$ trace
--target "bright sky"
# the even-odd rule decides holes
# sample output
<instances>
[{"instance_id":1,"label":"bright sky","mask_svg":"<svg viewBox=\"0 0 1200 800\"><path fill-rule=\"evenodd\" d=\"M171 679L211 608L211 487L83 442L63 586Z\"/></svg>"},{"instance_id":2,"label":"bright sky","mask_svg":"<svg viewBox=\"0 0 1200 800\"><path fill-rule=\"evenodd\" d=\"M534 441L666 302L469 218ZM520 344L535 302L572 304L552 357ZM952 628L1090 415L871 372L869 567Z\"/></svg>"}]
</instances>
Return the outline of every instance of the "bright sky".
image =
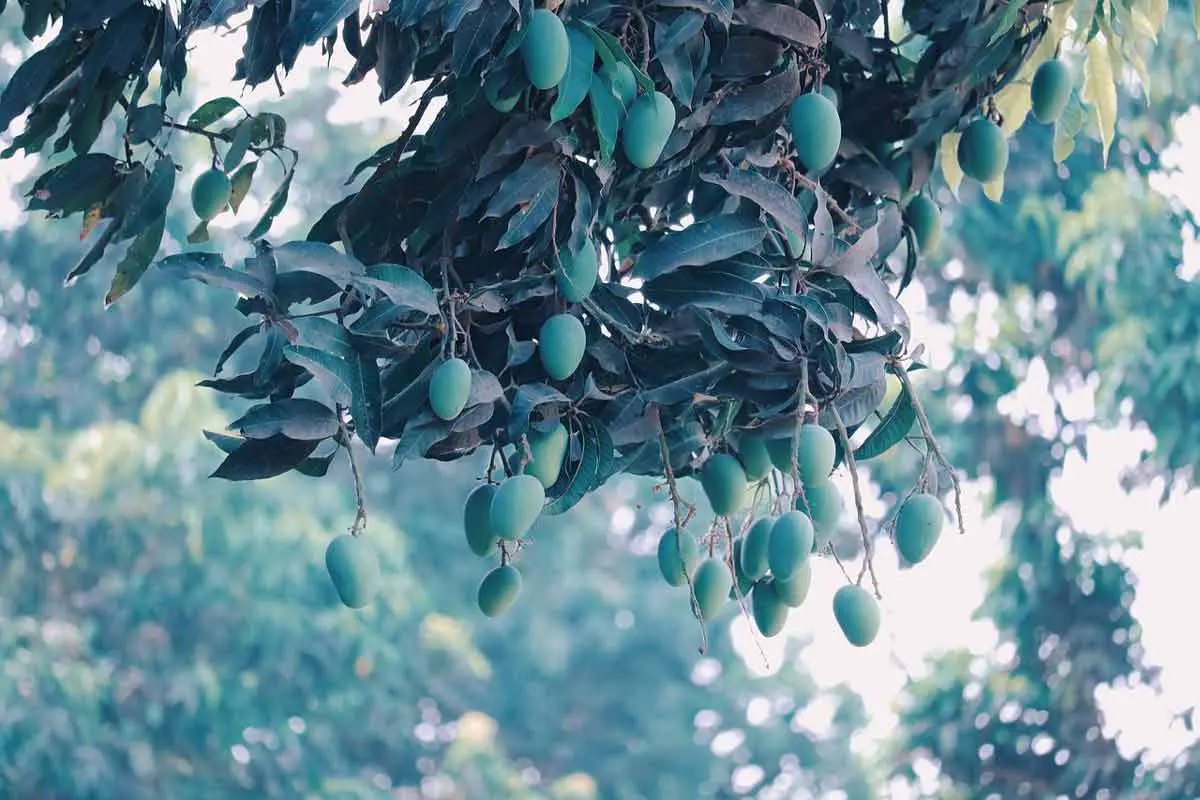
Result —
<instances>
[{"instance_id":1,"label":"bright sky","mask_svg":"<svg viewBox=\"0 0 1200 800\"><path fill-rule=\"evenodd\" d=\"M1149 662L1163 667L1161 695L1142 688L1104 691L1101 698L1110 723L1106 735L1115 735L1127 755L1146 746L1152 759L1171 758L1196 738L1179 723L1171 724L1171 715L1200 704L1200 650L1179 630L1179 588L1190 584L1200 556L1200 542L1190 529L1200 514L1200 492L1179 493L1160 509L1157 504L1159 484L1128 494L1119 485L1120 472L1154 442L1149 433L1124 427L1089 430L1090 460L1070 455L1064 473L1052 486L1053 495L1078 528L1090 534L1118 536L1134 529L1144 532L1144 549L1119 555L1135 570L1140 582L1133 612L1143 626L1143 642ZM982 655L994 652L998 638L990 623L969 620L984 595L983 572L1004 553L1002 535L1012 520L999 513L984 518L980 498L986 487L968 485L964 506L967 536L947 531L927 561L917 569L899 572L891 553L880 553L875 563L884 596L884 624L876 644L861 651L847 644L836 627L828 600L843 579L834 563L820 559L807 605L790 616L788 631L813 639L803 654L803 665L822 686L845 682L862 695L872 722L854 746L871 751L895 726L894 706L908 674L923 675L930 653L964 646ZM200 97L234 94L251 108L265 108L277 94L270 84L244 94L228 80L240 51L240 37L198 36L192 74ZM410 90L380 107L374 75L348 90L324 113L332 124L364 126L372 136L381 128L393 138L408 122ZM936 324L924 311L924 296L917 285L906 294L916 342L925 342L932 366L946 367L950 359L950 328ZM1200 148L1173 148L1169 160L1183 169L1181 176L1157 182L1161 190L1179 195L1194 212L1200 212ZM1036 367L1009 404L1014 416L1052 420L1046 371ZM315 49L308 49L285 86L297 86L311 79L339 82L346 72L346 55L340 51L330 72ZM0 186L12 186L35 169L33 158L0 162ZM819 700L801 714L802 723L819 733L828 726L833 708ZM738 647L751 666L763 664L744 619L734 622ZM0 227L19 223L20 206L13 196L0 196ZM1200 141L1200 114L1192 114L1180 122L1181 141ZM1094 403L1086 387L1065 399L1085 417ZM305 221L285 211L272 231L277 237ZM1193 275L1200 269L1195 246L1189 246L1179 273ZM248 200L239 220L254 220L261 209L261 197ZM772 668L780 668L779 640L764 642ZM867 514L877 518L886 512L877 495L867 495ZM10 62L20 56L10 44L0 45L0 58ZM848 475L834 476L845 498L851 497ZM900 800L906 796L897 786L891 796Z\"/></svg>"}]
</instances>

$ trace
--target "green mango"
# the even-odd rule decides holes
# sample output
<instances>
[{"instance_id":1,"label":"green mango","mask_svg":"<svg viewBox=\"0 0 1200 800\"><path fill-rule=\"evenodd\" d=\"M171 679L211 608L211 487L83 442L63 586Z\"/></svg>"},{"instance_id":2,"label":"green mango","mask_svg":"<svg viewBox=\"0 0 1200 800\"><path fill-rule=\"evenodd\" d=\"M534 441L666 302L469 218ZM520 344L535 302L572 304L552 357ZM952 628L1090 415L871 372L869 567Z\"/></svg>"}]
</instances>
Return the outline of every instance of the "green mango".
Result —
<instances>
[{"instance_id":1,"label":"green mango","mask_svg":"<svg viewBox=\"0 0 1200 800\"><path fill-rule=\"evenodd\" d=\"M801 606L807 597L811 587L812 577L812 559L806 559L792 576L786 579L772 578L776 592L783 604L793 608Z\"/></svg>"},{"instance_id":2,"label":"green mango","mask_svg":"<svg viewBox=\"0 0 1200 800\"><path fill-rule=\"evenodd\" d=\"M377 556L371 543L361 536L343 534L334 538L325 549L325 566L342 604L354 609L360 609L368 605L377 593L381 582L381 574Z\"/></svg>"},{"instance_id":3,"label":"green mango","mask_svg":"<svg viewBox=\"0 0 1200 800\"><path fill-rule=\"evenodd\" d=\"M822 171L833 163L840 147L842 132L837 106L830 98L819 92L810 92L797 97L788 111L788 125L799 160L805 169L812 171Z\"/></svg>"},{"instance_id":4,"label":"green mango","mask_svg":"<svg viewBox=\"0 0 1200 800\"><path fill-rule=\"evenodd\" d=\"M787 620L789 608L782 600L776 590L775 582L771 580L756 583L751 593L751 610L756 626L765 637L770 638L775 636L782 632Z\"/></svg>"},{"instance_id":5,"label":"green mango","mask_svg":"<svg viewBox=\"0 0 1200 800\"><path fill-rule=\"evenodd\" d=\"M725 563L715 558L708 558L700 563L693 578L693 585L701 620L710 620L718 614L728 600L728 596L733 584L729 569Z\"/></svg>"},{"instance_id":6,"label":"green mango","mask_svg":"<svg viewBox=\"0 0 1200 800\"><path fill-rule=\"evenodd\" d=\"M482 613L491 618L501 615L515 603L522 588L522 575L512 564L505 564L497 567L485 575L477 589L477 603Z\"/></svg>"},{"instance_id":7,"label":"green mango","mask_svg":"<svg viewBox=\"0 0 1200 800\"><path fill-rule=\"evenodd\" d=\"M463 411L469 398L472 378L470 367L462 358L452 358L445 361L435 370L428 386L428 396L430 407L436 416L447 421L455 419Z\"/></svg>"},{"instance_id":8,"label":"green mango","mask_svg":"<svg viewBox=\"0 0 1200 800\"><path fill-rule=\"evenodd\" d=\"M812 523L809 517L801 512L792 510L784 513L775 521L769 536L767 558L771 573L778 579L790 579L810 556L815 535Z\"/></svg>"},{"instance_id":9,"label":"green mango","mask_svg":"<svg viewBox=\"0 0 1200 800\"><path fill-rule=\"evenodd\" d=\"M532 460L524 467L524 473L535 476L546 489L550 488L558 479L568 447L569 435L565 426L560 422L548 432L544 433L531 429L527 436Z\"/></svg>"},{"instance_id":10,"label":"green mango","mask_svg":"<svg viewBox=\"0 0 1200 800\"><path fill-rule=\"evenodd\" d=\"M1044 62L1035 72L1031 85L1031 110L1038 123L1051 124L1058 120L1070 99L1072 87L1072 79L1069 68L1061 61L1056 59Z\"/></svg>"},{"instance_id":11,"label":"green mango","mask_svg":"<svg viewBox=\"0 0 1200 800\"><path fill-rule=\"evenodd\" d=\"M865 647L872 643L878 634L881 620L879 608L874 598L865 590L858 586L844 585L836 592L833 599L833 606L835 618L845 637L855 647Z\"/></svg>"},{"instance_id":12,"label":"green mango","mask_svg":"<svg viewBox=\"0 0 1200 800\"><path fill-rule=\"evenodd\" d=\"M491 504L498 488L495 484L483 483L472 490L465 501L463 509L463 524L468 546L477 556L486 557L497 551L499 538L491 527L490 514Z\"/></svg>"},{"instance_id":13,"label":"green mango","mask_svg":"<svg viewBox=\"0 0 1200 800\"><path fill-rule=\"evenodd\" d=\"M511 541L522 538L540 515L545 503L545 492L542 484L537 477L527 474L519 474L508 478L501 483L492 500L489 512L489 520L493 531L499 539Z\"/></svg>"},{"instance_id":14,"label":"green mango","mask_svg":"<svg viewBox=\"0 0 1200 800\"><path fill-rule=\"evenodd\" d=\"M916 493L907 499L901 507L895 521L894 536L896 547L905 560L914 565L926 559L939 539L945 520L945 514L939 499L927 493Z\"/></svg>"},{"instance_id":15,"label":"green mango","mask_svg":"<svg viewBox=\"0 0 1200 800\"><path fill-rule=\"evenodd\" d=\"M540 330L538 341L538 350L541 363L547 374L553 380L564 380L572 375L581 363L586 347L586 331L578 318L571 314L561 313L552 316L545 320Z\"/></svg>"},{"instance_id":16,"label":"green mango","mask_svg":"<svg viewBox=\"0 0 1200 800\"><path fill-rule=\"evenodd\" d=\"M981 117L969 124L961 136L957 148L957 156L961 169L966 176L983 183L987 183L1001 176L1005 170L1008 158L1008 145L1003 133L998 125L989 119Z\"/></svg>"},{"instance_id":17,"label":"green mango","mask_svg":"<svg viewBox=\"0 0 1200 800\"><path fill-rule=\"evenodd\" d=\"M742 570L750 580L757 581L764 577L769 569L768 554L770 535L775 523L774 519L767 517L756 520L747 532L744 538L740 540L740 564Z\"/></svg>"},{"instance_id":18,"label":"green mango","mask_svg":"<svg viewBox=\"0 0 1200 800\"><path fill-rule=\"evenodd\" d=\"M520 46L520 53L531 84L537 89L546 90L556 87L566 74L570 52L570 43L565 26L558 16L544 7L534 11L530 18Z\"/></svg>"},{"instance_id":19,"label":"green mango","mask_svg":"<svg viewBox=\"0 0 1200 800\"><path fill-rule=\"evenodd\" d=\"M232 193L232 184L230 178L220 169L214 168L204 172L198 176L191 188L191 200L193 208L198 217L204 220L211 220L228 207Z\"/></svg>"},{"instance_id":20,"label":"green mango","mask_svg":"<svg viewBox=\"0 0 1200 800\"><path fill-rule=\"evenodd\" d=\"M555 270L555 279L560 295L569 303L578 303L590 295L597 281L599 261L597 249L591 238L584 239L584 245L578 254L573 255L567 250L560 251L558 264Z\"/></svg>"},{"instance_id":21,"label":"green mango","mask_svg":"<svg viewBox=\"0 0 1200 800\"><path fill-rule=\"evenodd\" d=\"M651 168L657 163L675 127L676 119L676 110L670 99L662 93L656 91L642 94L630 106L621 130L621 139L623 150L628 160L635 166L641 169Z\"/></svg>"},{"instance_id":22,"label":"green mango","mask_svg":"<svg viewBox=\"0 0 1200 800\"><path fill-rule=\"evenodd\" d=\"M748 485L745 473L735 457L725 452L711 457L701 470L700 477L701 484L715 515L724 516L735 513L745 505L748 493Z\"/></svg>"},{"instance_id":23,"label":"green mango","mask_svg":"<svg viewBox=\"0 0 1200 800\"><path fill-rule=\"evenodd\" d=\"M701 555L695 539L688 535L678 536L673 526L663 533L658 543L657 558L659 569L665 581L672 587L678 587L686 584L688 576L694 576L696 568L700 561Z\"/></svg>"}]
</instances>

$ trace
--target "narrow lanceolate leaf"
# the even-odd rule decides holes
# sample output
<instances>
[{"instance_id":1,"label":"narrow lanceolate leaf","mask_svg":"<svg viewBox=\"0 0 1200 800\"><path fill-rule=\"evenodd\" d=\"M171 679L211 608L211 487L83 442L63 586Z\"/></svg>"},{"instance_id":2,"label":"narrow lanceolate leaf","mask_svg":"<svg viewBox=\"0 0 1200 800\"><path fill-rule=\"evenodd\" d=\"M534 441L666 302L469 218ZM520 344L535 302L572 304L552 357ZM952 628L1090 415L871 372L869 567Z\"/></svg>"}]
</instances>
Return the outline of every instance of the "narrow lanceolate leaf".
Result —
<instances>
[{"instance_id":1,"label":"narrow lanceolate leaf","mask_svg":"<svg viewBox=\"0 0 1200 800\"><path fill-rule=\"evenodd\" d=\"M133 288L143 275L158 252L164 234L166 221L165 216L160 216L138 235L130 245L124 257L117 267L109 289L104 300L105 308L109 307Z\"/></svg>"},{"instance_id":2,"label":"narrow lanceolate leaf","mask_svg":"<svg viewBox=\"0 0 1200 800\"><path fill-rule=\"evenodd\" d=\"M633 270L634 277L649 280L687 266L700 266L729 258L757 247L766 236L767 228L756 218L738 215L727 215L701 221L657 241L644 251L638 259Z\"/></svg>"},{"instance_id":3,"label":"narrow lanceolate leaf","mask_svg":"<svg viewBox=\"0 0 1200 800\"><path fill-rule=\"evenodd\" d=\"M563 472L558 481L547 494L554 499L546 506L544 513L548 515L555 515L564 513L572 508L590 491L597 481L602 459L602 449L606 443L611 457L612 445L611 439L603 425L586 416L580 419L579 429L580 443L580 459L564 466Z\"/></svg>"},{"instance_id":4,"label":"narrow lanceolate leaf","mask_svg":"<svg viewBox=\"0 0 1200 800\"><path fill-rule=\"evenodd\" d=\"M187 121L188 127L197 128L205 128L223 118L240 106L238 101L229 97L218 97L204 103L191 114Z\"/></svg>"},{"instance_id":5,"label":"narrow lanceolate leaf","mask_svg":"<svg viewBox=\"0 0 1200 800\"><path fill-rule=\"evenodd\" d=\"M396 306L404 310L416 310L432 316L439 313L439 304L436 290L416 271L401 265L385 263L371 266L368 270L368 275L357 279L356 283L377 289Z\"/></svg>"},{"instance_id":6,"label":"narrow lanceolate leaf","mask_svg":"<svg viewBox=\"0 0 1200 800\"><path fill-rule=\"evenodd\" d=\"M255 159L240 166L231 177L232 190L230 200L230 207L235 215L238 211L241 204L247 196L252 185L254 176L259 162Z\"/></svg>"},{"instance_id":7,"label":"narrow lanceolate leaf","mask_svg":"<svg viewBox=\"0 0 1200 800\"><path fill-rule=\"evenodd\" d=\"M624 108L613 92L611 85L603 72L593 73L591 86L589 90L589 101L592 112L593 122L600 145L600 160L606 162L611 158L615 150L619 129L625 112Z\"/></svg>"},{"instance_id":8,"label":"narrow lanceolate leaf","mask_svg":"<svg viewBox=\"0 0 1200 800\"><path fill-rule=\"evenodd\" d=\"M1101 140L1103 165L1107 166L1107 156L1114 136L1117 111L1117 91L1106 40L1099 34L1088 43L1083 91L1083 99L1091 107Z\"/></svg>"},{"instance_id":9,"label":"narrow lanceolate leaf","mask_svg":"<svg viewBox=\"0 0 1200 800\"><path fill-rule=\"evenodd\" d=\"M503 250L518 244L534 234L549 217L557 205L559 193L559 184L557 180L541 187L538 191L509 221L506 231L498 243L497 248Z\"/></svg>"},{"instance_id":10,"label":"narrow lanceolate leaf","mask_svg":"<svg viewBox=\"0 0 1200 800\"><path fill-rule=\"evenodd\" d=\"M777 220L779 224L797 236L803 238L808 230L807 216L794 196L778 182L766 178L753 171L734 169L725 177L710 174L701 175L701 179L720 186L733 195L749 199Z\"/></svg>"},{"instance_id":11,"label":"narrow lanceolate leaf","mask_svg":"<svg viewBox=\"0 0 1200 800\"><path fill-rule=\"evenodd\" d=\"M295 171L295 164L286 175L284 180L272 195L263 214L250 232L246 235L246 239L251 240L264 236L270 229L275 219L282 211L286 205Z\"/></svg>"},{"instance_id":12,"label":"narrow lanceolate leaf","mask_svg":"<svg viewBox=\"0 0 1200 800\"><path fill-rule=\"evenodd\" d=\"M502 216L521 204L530 203L549 187L557 187L560 174L560 168L556 157L549 153L538 153L527 160L506 178L487 206L485 217L492 218Z\"/></svg>"},{"instance_id":13,"label":"narrow lanceolate leaf","mask_svg":"<svg viewBox=\"0 0 1200 800\"><path fill-rule=\"evenodd\" d=\"M945 181L948 187L956 198L964 175L957 159L957 149L961 133L951 131L942 136L939 145L938 161Z\"/></svg>"},{"instance_id":14,"label":"narrow lanceolate leaf","mask_svg":"<svg viewBox=\"0 0 1200 800\"><path fill-rule=\"evenodd\" d=\"M211 477L235 481L262 480L283 474L297 467L308 458L318 445L318 441L293 440L281 435L263 439L247 439L228 455Z\"/></svg>"},{"instance_id":15,"label":"narrow lanceolate leaf","mask_svg":"<svg viewBox=\"0 0 1200 800\"><path fill-rule=\"evenodd\" d=\"M863 461L880 456L904 439L911 429L916 419L915 409L908 391L904 389L894 402L879 424L853 453L858 461Z\"/></svg>"},{"instance_id":16,"label":"narrow lanceolate leaf","mask_svg":"<svg viewBox=\"0 0 1200 800\"><path fill-rule=\"evenodd\" d=\"M327 439L338 431L338 421L333 410L315 400L303 398L285 398L271 403L256 405L240 418L229 425L229 430L238 432L241 436L251 439L264 439L281 434L291 439L306 441Z\"/></svg>"},{"instance_id":17,"label":"narrow lanceolate leaf","mask_svg":"<svg viewBox=\"0 0 1200 800\"><path fill-rule=\"evenodd\" d=\"M570 46L570 57L566 74L557 88L557 96L550 110L550 120L555 123L565 118L575 111L585 98L591 86L595 56L595 46L590 36L582 28L575 24L570 24L567 29Z\"/></svg>"},{"instance_id":18,"label":"narrow lanceolate leaf","mask_svg":"<svg viewBox=\"0 0 1200 800\"><path fill-rule=\"evenodd\" d=\"M230 289L248 297L269 295L267 288L257 277L224 266L222 257L218 254L193 252L176 254L157 261L158 268L177 277L193 279L213 286Z\"/></svg>"}]
</instances>

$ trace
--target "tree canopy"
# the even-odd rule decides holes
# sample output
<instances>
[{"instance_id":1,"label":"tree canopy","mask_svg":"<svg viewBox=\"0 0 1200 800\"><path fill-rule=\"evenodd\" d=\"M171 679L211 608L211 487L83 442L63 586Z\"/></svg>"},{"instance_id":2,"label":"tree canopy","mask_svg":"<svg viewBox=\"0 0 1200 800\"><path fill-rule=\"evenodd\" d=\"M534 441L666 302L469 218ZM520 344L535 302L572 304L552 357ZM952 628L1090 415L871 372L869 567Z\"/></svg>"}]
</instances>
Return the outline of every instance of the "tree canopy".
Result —
<instances>
[{"instance_id":1,"label":"tree canopy","mask_svg":"<svg viewBox=\"0 0 1200 800\"><path fill-rule=\"evenodd\" d=\"M360 15L358 3L327 0L159 4L41 0L21 3L27 36L54 31L18 69L0 96L0 127L24 114L24 128L5 152L71 152L34 181L28 208L55 217L80 216L95 245L67 274L70 282L87 274L111 247L124 246L104 302L125 297L149 269L230 289L248 323L233 335L205 386L256 403L212 441L229 455L214 475L231 480L264 479L294 470L319 478L354 437L372 451L386 441L396 467L413 458L456 460L490 447L484 551L507 565L538 515L565 513L616 473L664 478L682 537L665 537L664 576L679 568L697 616L708 619L729 593L740 600L752 591L758 627L770 635L812 548L825 548L822 513L827 475L843 462L853 476L863 561L854 586L871 574L871 540L858 491L857 464L906 446L919 449L925 464L894 520L902 553L918 562L937 539L943 512L906 516L911 496L959 484L908 376L922 367L901 297L936 238L939 211L927 194L935 166L952 189L972 178L996 201L1003 195L1009 136L1024 124L1054 123L1044 169L1066 158L1090 119L1106 160L1116 127L1116 76L1126 67L1148 82L1144 52L1166 20L1167 2L905 2L900 20L876 2L565 2L390 2ZM188 37L250 10L234 78L251 86L282 78L305 47L343 48L355 59L347 84L375 72L385 103L413 81L423 88L405 131L350 171L364 182L317 218L305 241L274 243L266 238L289 193L301 156L278 113L250 113L231 97L211 98L185 115L173 108L187 77ZM236 265L204 245L212 216L236 212L264 164L278 161L285 172L248 236L255 254ZM181 190L172 145L188 135L211 143L211 165L189 189L199 222L180 252L163 254L168 207ZM869 593L843 590L832 602L850 640L870 643L879 618ZM343 598L371 594L370 554L357 543L330 556L330 572L354 577ZM683 477L698 476L715 518L694 557L686 547L696 509L676 488ZM1050 67L1063 46L1085 53L1081 86ZM122 140L107 151L95 146L109 118L119 119ZM752 524L763 513L778 515L765 549ZM253 348L252 365L235 375L224 370ZM484 604L498 610L510 600L508 584ZM351 533L359 534L367 518L361 503ZM891 375L899 393L882 409Z\"/></svg>"}]
</instances>

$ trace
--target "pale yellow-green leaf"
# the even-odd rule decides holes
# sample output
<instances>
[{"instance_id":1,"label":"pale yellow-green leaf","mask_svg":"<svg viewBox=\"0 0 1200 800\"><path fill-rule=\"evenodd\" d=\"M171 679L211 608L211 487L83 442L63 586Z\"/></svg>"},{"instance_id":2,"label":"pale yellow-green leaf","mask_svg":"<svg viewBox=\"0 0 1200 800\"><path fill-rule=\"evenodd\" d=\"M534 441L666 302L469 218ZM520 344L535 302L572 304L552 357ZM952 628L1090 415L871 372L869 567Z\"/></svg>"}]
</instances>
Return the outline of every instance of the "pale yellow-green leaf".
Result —
<instances>
[{"instance_id":1,"label":"pale yellow-green leaf","mask_svg":"<svg viewBox=\"0 0 1200 800\"><path fill-rule=\"evenodd\" d=\"M1071 15L1060 6L1052 5L1047 8L1047 16L1049 20L1047 30L1019 72L1019 78L1030 80L1042 63L1055 57L1056 52L1060 43L1064 38Z\"/></svg>"},{"instance_id":2,"label":"pale yellow-green leaf","mask_svg":"<svg viewBox=\"0 0 1200 800\"><path fill-rule=\"evenodd\" d=\"M1053 147L1053 155L1055 162L1060 164L1068 158L1074 150L1076 137L1086 122L1087 112L1074 96L1056 122Z\"/></svg>"},{"instance_id":3,"label":"pale yellow-green leaf","mask_svg":"<svg viewBox=\"0 0 1200 800\"><path fill-rule=\"evenodd\" d=\"M1106 167L1108 151L1114 138L1117 109L1117 95L1109 47L1102 35L1098 35L1088 44L1083 91L1083 100L1091 107L1098 129L1102 147L1102 162Z\"/></svg>"},{"instance_id":4,"label":"pale yellow-green leaf","mask_svg":"<svg viewBox=\"0 0 1200 800\"><path fill-rule=\"evenodd\" d=\"M1169 0L1145 0L1141 13L1143 13L1156 35L1162 29L1167 17L1169 9Z\"/></svg>"},{"instance_id":5,"label":"pale yellow-green leaf","mask_svg":"<svg viewBox=\"0 0 1200 800\"><path fill-rule=\"evenodd\" d=\"M1023 125L1031 108L1031 100L1030 83L1022 81L1014 81L1007 86L994 96L994 101L1003 121L1001 128L1006 137L1010 137Z\"/></svg>"},{"instance_id":6,"label":"pale yellow-green leaf","mask_svg":"<svg viewBox=\"0 0 1200 800\"><path fill-rule=\"evenodd\" d=\"M1153 42L1157 40L1158 26L1153 22L1141 11L1137 9L1133 9L1130 13L1130 17L1133 31L1140 37L1146 38Z\"/></svg>"},{"instance_id":7,"label":"pale yellow-green leaf","mask_svg":"<svg viewBox=\"0 0 1200 800\"><path fill-rule=\"evenodd\" d=\"M943 177L947 185L956 197L963 178L963 173L957 159L957 147L961 134L957 132L948 132L941 138L939 148L939 162Z\"/></svg>"},{"instance_id":8,"label":"pale yellow-green leaf","mask_svg":"<svg viewBox=\"0 0 1200 800\"><path fill-rule=\"evenodd\" d=\"M1093 21L1095 16L1096 4L1095 0L1075 0L1074 10L1072 15L1076 23L1075 39L1081 42L1085 41L1092 27Z\"/></svg>"},{"instance_id":9,"label":"pale yellow-green leaf","mask_svg":"<svg viewBox=\"0 0 1200 800\"><path fill-rule=\"evenodd\" d=\"M1003 196L1005 179L1004 173L1001 173L997 178L981 185L983 192L986 197L996 203L1001 202Z\"/></svg>"},{"instance_id":10,"label":"pale yellow-green leaf","mask_svg":"<svg viewBox=\"0 0 1200 800\"><path fill-rule=\"evenodd\" d=\"M1193 19L1194 27L1199 34L1200 32L1200 0L1193 0Z\"/></svg>"}]
</instances>

